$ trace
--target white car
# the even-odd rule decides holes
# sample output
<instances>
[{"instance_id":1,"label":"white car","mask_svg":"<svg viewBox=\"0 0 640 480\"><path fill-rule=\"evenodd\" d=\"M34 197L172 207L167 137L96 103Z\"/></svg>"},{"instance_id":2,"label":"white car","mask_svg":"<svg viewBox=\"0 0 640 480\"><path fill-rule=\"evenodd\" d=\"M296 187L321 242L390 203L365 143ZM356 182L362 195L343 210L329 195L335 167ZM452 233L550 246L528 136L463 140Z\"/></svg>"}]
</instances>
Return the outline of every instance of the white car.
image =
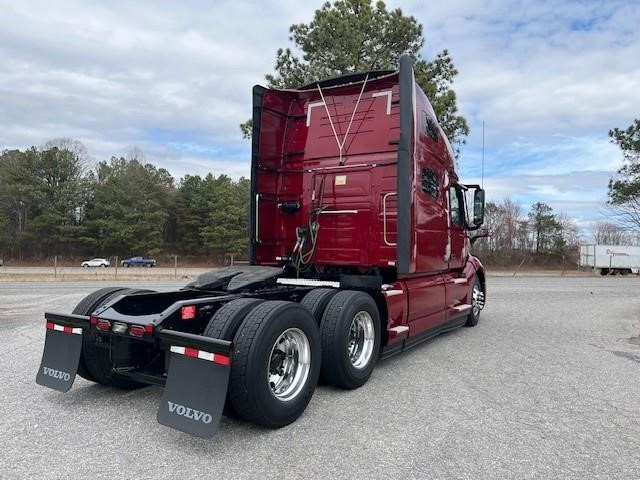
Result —
<instances>
[{"instance_id":1,"label":"white car","mask_svg":"<svg viewBox=\"0 0 640 480\"><path fill-rule=\"evenodd\" d=\"M83 267L106 267L110 266L110 262L107 260L103 258L95 258L90 260L82 262L81 265Z\"/></svg>"}]
</instances>

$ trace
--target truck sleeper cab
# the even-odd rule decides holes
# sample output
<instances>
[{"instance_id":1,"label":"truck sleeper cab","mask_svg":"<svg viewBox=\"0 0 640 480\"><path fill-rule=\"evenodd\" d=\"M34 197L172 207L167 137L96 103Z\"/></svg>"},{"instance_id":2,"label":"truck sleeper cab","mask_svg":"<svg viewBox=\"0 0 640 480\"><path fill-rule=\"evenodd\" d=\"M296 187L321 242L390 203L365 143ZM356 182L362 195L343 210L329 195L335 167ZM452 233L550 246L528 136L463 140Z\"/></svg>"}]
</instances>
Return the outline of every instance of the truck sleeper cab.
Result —
<instances>
[{"instance_id":1,"label":"truck sleeper cab","mask_svg":"<svg viewBox=\"0 0 640 480\"><path fill-rule=\"evenodd\" d=\"M460 184L452 150L424 93L415 82L411 58L404 56L397 71L375 71L322 81L292 91L254 87L251 193L250 266L214 269L180 291L159 293L115 288L98 290L83 300L71 314L46 313L47 335L37 383L62 391L70 389L76 373L91 381L127 389L146 384L165 385L157 419L163 424L205 438L214 434L223 410L270 428L286 426L300 416L311 399L320 373L330 383L346 389L358 388L368 380L378 359L404 350L443 331L476 324L485 301L486 283L483 265L471 253L469 231L479 228L483 221L484 193L478 186Z\"/></svg>"}]
</instances>

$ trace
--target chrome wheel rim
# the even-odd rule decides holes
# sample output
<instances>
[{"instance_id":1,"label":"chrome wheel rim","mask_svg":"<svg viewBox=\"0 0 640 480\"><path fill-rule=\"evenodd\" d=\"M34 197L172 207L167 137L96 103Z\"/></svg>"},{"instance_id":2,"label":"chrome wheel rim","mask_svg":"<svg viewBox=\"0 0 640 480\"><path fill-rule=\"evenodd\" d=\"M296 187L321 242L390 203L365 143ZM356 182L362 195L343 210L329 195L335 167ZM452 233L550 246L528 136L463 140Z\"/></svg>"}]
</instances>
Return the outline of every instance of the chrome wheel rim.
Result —
<instances>
[{"instance_id":1,"label":"chrome wheel rim","mask_svg":"<svg viewBox=\"0 0 640 480\"><path fill-rule=\"evenodd\" d=\"M373 353L375 338L374 322L370 314L365 311L360 311L354 317L351 323L347 347L349 359L352 365L357 369L363 369L368 365Z\"/></svg>"},{"instance_id":2,"label":"chrome wheel rim","mask_svg":"<svg viewBox=\"0 0 640 480\"><path fill-rule=\"evenodd\" d=\"M472 291L472 308L474 317L477 317L484 306L484 294L481 290L479 286L475 284Z\"/></svg>"},{"instance_id":3,"label":"chrome wheel rim","mask_svg":"<svg viewBox=\"0 0 640 480\"><path fill-rule=\"evenodd\" d=\"M306 382L310 371L311 361L311 350L309 341L305 333L297 328L289 328L278 337L272 348L267 367L267 381L273 395L278 399L285 402L293 399L300 393Z\"/></svg>"}]
</instances>

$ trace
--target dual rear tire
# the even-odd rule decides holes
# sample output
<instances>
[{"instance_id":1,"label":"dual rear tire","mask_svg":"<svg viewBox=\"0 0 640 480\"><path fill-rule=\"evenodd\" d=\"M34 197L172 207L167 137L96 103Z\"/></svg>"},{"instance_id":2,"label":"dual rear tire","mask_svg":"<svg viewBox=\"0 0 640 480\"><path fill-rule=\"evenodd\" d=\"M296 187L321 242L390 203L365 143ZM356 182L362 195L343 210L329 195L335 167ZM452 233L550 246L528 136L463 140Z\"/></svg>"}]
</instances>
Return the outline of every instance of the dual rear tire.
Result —
<instances>
[{"instance_id":1,"label":"dual rear tire","mask_svg":"<svg viewBox=\"0 0 640 480\"><path fill-rule=\"evenodd\" d=\"M380 348L380 318L377 306L372 297L365 292L344 290L335 294L328 303L322 317L320 328L322 349L322 374L326 381L340 388L353 389L360 387L368 380L375 366Z\"/></svg>"},{"instance_id":2,"label":"dual rear tire","mask_svg":"<svg viewBox=\"0 0 640 480\"><path fill-rule=\"evenodd\" d=\"M228 397L235 412L243 419L271 428L280 428L293 422L303 413L312 397L318 380L321 356L320 335L315 320L306 308L297 303L284 301L266 301L254 307L245 317L234 336L234 349L232 353L229 389Z\"/></svg>"},{"instance_id":3,"label":"dual rear tire","mask_svg":"<svg viewBox=\"0 0 640 480\"><path fill-rule=\"evenodd\" d=\"M373 298L365 292L357 291L342 291L320 287L309 292L301 302L314 316L320 328L322 352L321 378L327 383L346 389L358 388L366 382L374 369L380 347L381 332L379 311Z\"/></svg>"},{"instance_id":4,"label":"dual rear tire","mask_svg":"<svg viewBox=\"0 0 640 480\"><path fill-rule=\"evenodd\" d=\"M363 385L369 378L377 360L380 343L380 321L377 307L372 297L363 292L319 289L310 292L301 303L244 298L228 302L214 314L205 330L205 335L233 341L234 347L232 354L226 413L234 413L241 418L269 428L280 428L293 422L303 413L312 397L321 371L327 382L342 388L352 389Z\"/></svg>"}]
</instances>

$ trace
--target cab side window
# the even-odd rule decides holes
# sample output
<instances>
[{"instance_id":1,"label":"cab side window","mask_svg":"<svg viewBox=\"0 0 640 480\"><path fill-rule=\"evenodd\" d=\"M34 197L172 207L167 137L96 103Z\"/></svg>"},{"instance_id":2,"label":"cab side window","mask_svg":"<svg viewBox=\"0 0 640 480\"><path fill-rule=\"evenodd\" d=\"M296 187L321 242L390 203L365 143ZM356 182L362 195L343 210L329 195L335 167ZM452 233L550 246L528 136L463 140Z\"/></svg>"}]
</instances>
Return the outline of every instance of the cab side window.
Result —
<instances>
[{"instance_id":1,"label":"cab side window","mask_svg":"<svg viewBox=\"0 0 640 480\"><path fill-rule=\"evenodd\" d=\"M438 143L439 139L439 135L438 128L436 121L430 115L423 111L423 129L427 136L431 138L434 142Z\"/></svg>"},{"instance_id":2,"label":"cab side window","mask_svg":"<svg viewBox=\"0 0 640 480\"><path fill-rule=\"evenodd\" d=\"M452 223L459 226L463 226L464 213L462 200L461 196L461 192L455 187L450 187L449 193L450 207L450 214Z\"/></svg>"},{"instance_id":3,"label":"cab side window","mask_svg":"<svg viewBox=\"0 0 640 480\"><path fill-rule=\"evenodd\" d=\"M437 174L432 170L428 168L422 168L422 188L423 192L428 194L434 198L438 198L439 187L439 183Z\"/></svg>"}]
</instances>

